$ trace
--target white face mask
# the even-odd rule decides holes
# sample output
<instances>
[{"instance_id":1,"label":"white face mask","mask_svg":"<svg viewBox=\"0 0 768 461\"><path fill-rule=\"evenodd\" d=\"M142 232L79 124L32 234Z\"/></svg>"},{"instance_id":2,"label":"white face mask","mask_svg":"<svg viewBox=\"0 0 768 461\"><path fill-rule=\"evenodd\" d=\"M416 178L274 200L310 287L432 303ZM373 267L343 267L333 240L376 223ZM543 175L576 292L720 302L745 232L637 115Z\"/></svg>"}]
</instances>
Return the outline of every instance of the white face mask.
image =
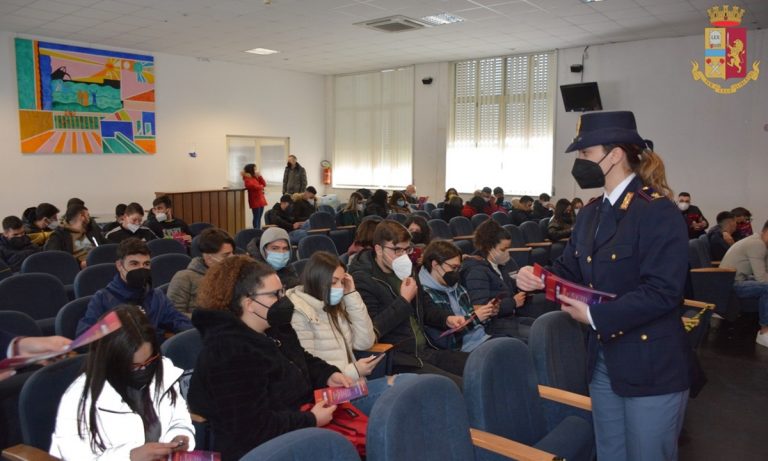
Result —
<instances>
[{"instance_id":1,"label":"white face mask","mask_svg":"<svg viewBox=\"0 0 768 461\"><path fill-rule=\"evenodd\" d=\"M580 210L580 208L576 208L575 210L574 208L574 215L578 215Z\"/></svg>"},{"instance_id":2,"label":"white face mask","mask_svg":"<svg viewBox=\"0 0 768 461\"><path fill-rule=\"evenodd\" d=\"M357 205L357 209L358 211L362 211L364 210L364 206L362 203Z\"/></svg>"},{"instance_id":3,"label":"white face mask","mask_svg":"<svg viewBox=\"0 0 768 461\"><path fill-rule=\"evenodd\" d=\"M167 219L167 214L165 213L157 213L155 216L156 220L159 222L165 222Z\"/></svg>"},{"instance_id":4,"label":"white face mask","mask_svg":"<svg viewBox=\"0 0 768 461\"><path fill-rule=\"evenodd\" d=\"M502 266L506 265L509 261L510 259L510 255L508 251L503 252L495 250L496 254L493 258L495 262L497 265Z\"/></svg>"},{"instance_id":5,"label":"white face mask","mask_svg":"<svg viewBox=\"0 0 768 461\"><path fill-rule=\"evenodd\" d=\"M403 280L411 275L412 271L412 262L407 254L403 254L392 261L392 269L396 276L401 280Z\"/></svg>"},{"instance_id":6,"label":"white face mask","mask_svg":"<svg viewBox=\"0 0 768 461\"><path fill-rule=\"evenodd\" d=\"M52 221L47 225L48 229L53 230L54 230L59 227L59 222L57 221Z\"/></svg>"},{"instance_id":7,"label":"white face mask","mask_svg":"<svg viewBox=\"0 0 768 461\"><path fill-rule=\"evenodd\" d=\"M140 226L136 224L127 224L126 223L125 228L132 233L136 233L139 230Z\"/></svg>"},{"instance_id":8,"label":"white face mask","mask_svg":"<svg viewBox=\"0 0 768 461\"><path fill-rule=\"evenodd\" d=\"M678 202L678 208L683 212L688 210L690 206L690 203L686 202Z\"/></svg>"}]
</instances>

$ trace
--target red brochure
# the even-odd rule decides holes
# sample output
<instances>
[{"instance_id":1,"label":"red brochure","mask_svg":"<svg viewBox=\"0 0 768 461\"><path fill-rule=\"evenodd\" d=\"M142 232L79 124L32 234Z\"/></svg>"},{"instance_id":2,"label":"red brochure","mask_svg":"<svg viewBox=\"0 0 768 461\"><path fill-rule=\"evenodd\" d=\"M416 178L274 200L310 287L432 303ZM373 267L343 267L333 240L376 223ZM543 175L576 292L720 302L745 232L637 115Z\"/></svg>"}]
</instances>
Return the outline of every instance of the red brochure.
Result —
<instances>
[{"instance_id":1,"label":"red brochure","mask_svg":"<svg viewBox=\"0 0 768 461\"><path fill-rule=\"evenodd\" d=\"M0 361L0 370L23 368L34 363L66 354L82 346L86 345L103 337L120 328L121 324L120 320L115 312L110 312L99 321L87 330L80 336L73 341L65 348L59 351L43 353L29 356L9 358Z\"/></svg>"},{"instance_id":2,"label":"red brochure","mask_svg":"<svg viewBox=\"0 0 768 461\"><path fill-rule=\"evenodd\" d=\"M315 402L317 403L325 401L330 405L335 405L346 402L368 395L367 382L365 378L359 378L354 385L348 388L340 387L331 387L320 389L316 389L314 392Z\"/></svg>"},{"instance_id":3,"label":"red brochure","mask_svg":"<svg viewBox=\"0 0 768 461\"><path fill-rule=\"evenodd\" d=\"M600 291L568 281L543 268L538 264L534 264L534 275L538 276L545 283L545 295L547 300L559 303L558 296L563 295L567 297L581 301L589 305L605 302L616 298L615 294Z\"/></svg>"}]
</instances>

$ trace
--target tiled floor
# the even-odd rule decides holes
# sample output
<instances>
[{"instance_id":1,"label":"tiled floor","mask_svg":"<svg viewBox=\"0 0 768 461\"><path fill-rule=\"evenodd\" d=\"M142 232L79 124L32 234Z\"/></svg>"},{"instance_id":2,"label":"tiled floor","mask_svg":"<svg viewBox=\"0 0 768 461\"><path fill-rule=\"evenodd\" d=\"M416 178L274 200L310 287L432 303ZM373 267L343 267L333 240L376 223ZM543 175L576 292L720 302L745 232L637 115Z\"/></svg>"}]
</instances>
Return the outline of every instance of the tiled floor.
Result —
<instances>
[{"instance_id":1,"label":"tiled floor","mask_svg":"<svg viewBox=\"0 0 768 461\"><path fill-rule=\"evenodd\" d=\"M700 360L707 376L708 382L696 399L690 399L680 446L680 461L725 461L768 460L768 348L756 345L754 341L757 327L756 315L750 315L730 324L724 322L718 329L711 330L706 340L698 350Z\"/></svg>"}]
</instances>

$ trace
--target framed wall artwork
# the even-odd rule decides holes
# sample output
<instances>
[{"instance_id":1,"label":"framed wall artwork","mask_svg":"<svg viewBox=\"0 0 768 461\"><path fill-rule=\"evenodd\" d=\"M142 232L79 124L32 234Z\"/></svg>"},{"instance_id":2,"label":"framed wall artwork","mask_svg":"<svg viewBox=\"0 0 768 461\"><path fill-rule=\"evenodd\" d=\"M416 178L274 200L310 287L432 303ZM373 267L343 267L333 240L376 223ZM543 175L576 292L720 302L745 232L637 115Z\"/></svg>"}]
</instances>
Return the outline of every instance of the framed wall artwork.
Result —
<instances>
[{"instance_id":1,"label":"framed wall artwork","mask_svg":"<svg viewBox=\"0 0 768 461\"><path fill-rule=\"evenodd\" d=\"M155 154L156 148L154 57L150 56L17 38L15 42L21 150L24 154L48 153L123 154Z\"/></svg>"}]
</instances>

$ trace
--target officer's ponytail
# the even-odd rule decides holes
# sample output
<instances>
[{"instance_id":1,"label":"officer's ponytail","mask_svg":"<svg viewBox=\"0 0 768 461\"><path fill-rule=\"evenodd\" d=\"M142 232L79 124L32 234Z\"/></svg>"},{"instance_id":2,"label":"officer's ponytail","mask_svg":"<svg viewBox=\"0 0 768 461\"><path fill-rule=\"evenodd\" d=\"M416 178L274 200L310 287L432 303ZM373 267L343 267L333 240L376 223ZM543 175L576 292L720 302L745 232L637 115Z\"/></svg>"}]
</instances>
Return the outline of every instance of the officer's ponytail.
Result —
<instances>
[{"instance_id":1,"label":"officer's ponytail","mask_svg":"<svg viewBox=\"0 0 768 461\"><path fill-rule=\"evenodd\" d=\"M648 186L656 192L674 200L674 194L667 182L664 163L659 155L652 150L653 144L648 141L649 147L644 147L634 144L617 144L605 146L608 152L614 147L619 147L624 150L631 168L641 179L644 185Z\"/></svg>"}]
</instances>

